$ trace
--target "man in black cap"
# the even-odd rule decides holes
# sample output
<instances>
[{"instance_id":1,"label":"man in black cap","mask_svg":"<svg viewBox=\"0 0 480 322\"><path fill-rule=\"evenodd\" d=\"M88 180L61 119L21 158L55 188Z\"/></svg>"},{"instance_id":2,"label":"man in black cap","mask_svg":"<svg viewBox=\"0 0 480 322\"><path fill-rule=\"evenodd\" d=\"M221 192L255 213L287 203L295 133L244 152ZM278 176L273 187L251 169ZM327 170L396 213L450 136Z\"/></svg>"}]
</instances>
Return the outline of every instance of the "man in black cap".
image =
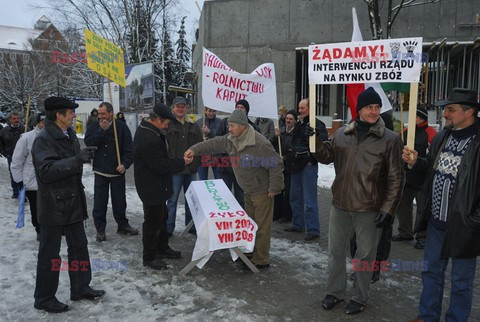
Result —
<instances>
[{"instance_id":1,"label":"man in black cap","mask_svg":"<svg viewBox=\"0 0 480 322\"><path fill-rule=\"evenodd\" d=\"M231 166L226 167L221 167L221 178L225 183L228 188L233 191L236 199L242 208L244 207L244 192L238 183ZM247 117L248 124L252 126L254 130L260 133L259 127L248 118L248 114L250 110L249 102L244 99L239 99L235 104L235 110L239 109L244 111ZM228 125L228 118L224 118L218 126L217 131L217 136L223 136L229 134ZM226 156L223 155L219 157Z\"/></svg>"},{"instance_id":2,"label":"man in black cap","mask_svg":"<svg viewBox=\"0 0 480 322\"><path fill-rule=\"evenodd\" d=\"M399 223L398 228L398 234L392 237L392 241L406 241L413 240L413 200L418 198L418 195L423 185L423 177L414 175L412 172L407 171L405 185L400 203L397 210L396 215ZM415 136L415 148L421 158L426 156L428 147L436 134L436 130L429 126L428 121L428 113L424 106L418 106L417 110ZM416 233L416 241L415 248L420 249L424 248L426 232L422 231ZM404 142L407 142L408 129L405 129L404 134Z\"/></svg>"},{"instance_id":3,"label":"man in black cap","mask_svg":"<svg viewBox=\"0 0 480 322\"><path fill-rule=\"evenodd\" d=\"M169 149L169 156L175 158L182 158L185 151L191 146L202 141L202 134L199 126L192 121L186 112L187 103L184 97L177 96L174 100L172 106L172 111L175 117L166 130L166 138ZM183 186L184 195L187 190L191 182L195 180L196 173L200 162L200 158L196 158L193 163L184 168L178 172L174 172L172 178L172 194L167 202L168 215L167 228L168 233L171 237L175 228L178 199ZM192 219L191 213L187 203L185 203L185 227L189 224ZM190 233L196 233L193 227Z\"/></svg>"},{"instance_id":4,"label":"man in black cap","mask_svg":"<svg viewBox=\"0 0 480 322\"><path fill-rule=\"evenodd\" d=\"M440 101L435 104L444 107L445 128L435 136L425 157L419 157L418 152L405 146L402 157L412 170L413 174L425 178L418 200L415 232L427 230L424 255L426 268L422 273L423 290L419 301L419 313L415 321L439 321L441 317L445 273L450 257L452 262L450 304L444 318L449 321L468 321L470 316L477 258L480 254L480 182L478 178L480 171L480 123L478 119L478 112L480 105L477 101L477 91L460 88L454 88L450 96L445 100Z\"/></svg>"},{"instance_id":5,"label":"man in black cap","mask_svg":"<svg viewBox=\"0 0 480 322\"><path fill-rule=\"evenodd\" d=\"M143 265L158 270L167 268L167 264L162 259L170 259L181 258L181 253L170 248L168 243L167 224L168 215L166 203L172 193L172 174L180 172L193 161L193 158L182 157L170 158L165 137L162 131L168 129L170 122L177 120L171 110L163 104L157 103L147 119L143 119L136 131L133 144L134 162L134 175L137 192L143 204L144 214L143 233Z\"/></svg>"},{"instance_id":6,"label":"man in black cap","mask_svg":"<svg viewBox=\"0 0 480 322\"><path fill-rule=\"evenodd\" d=\"M68 256L68 268L70 280L71 300L76 301L84 299L93 300L103 296L105 291L92 289L89 285L91 281L91 267L83 221L88 218L86 200L82 180L83 164L91 161L95 148L91 146L81 150L76 134L71 128L75 112L78 105L65 98L57 97L48 97L44 103L46 112L45 129L39 133L33 144L32 155L38 186L37 198L38 214L38 221L40 225L40 243L38 257L34 308L56 313L68 311L68 306L58 301L55 296L58 286L60 266L64 270L66 262L62 262L59 254L60 250L62 235L66 237Z\"/></svg>"},{"instance_id":7,"label":"man in black cap","mask_svg":"<svg viewBox=\"0 0 480 322\"><path fill-rule=\"evenodd\" d=\"M358 95L357 106L358 116L353 122L337 130L330 141L323 141L317 135L315 159L324 164L334 163L336 176L332 186L333 197L329 225L329 271L326 290L327 295L322 302L323 309L329 310L344 300L346 289L346 253L352 232L356 234L357 251L351 263L357 263L355 271L355 282L353 288L353 295L345 310L348 315L362 312L368 300L368 296L373 269L363 269L367 263L369 268L375 267L376 250L383 228L391 226L395 212L400 200L404 182L404 171L401 156L403 145L399 135L387 129L380 115L382 100L373 88L369 88Z\"/></svg>"},{"instance_id":8,"label":"man in black cap","mask_svg":"<svg viewBox=\"0 0 480 322\"><path fill-rule=\"evenodd\" d=\"M35 228L37 235L37 241L40 241L40 228L37 217L37 182L33 165L31 152L33 144L37 136L44 127L45 114L39 113L35 116L36 124L33 130L23 134L21 136L17 143L12 157L11 170L13 178L18 184L20 190L25 184L25 195L29 202L32 224Z\"/></svg>"}]
</instances>

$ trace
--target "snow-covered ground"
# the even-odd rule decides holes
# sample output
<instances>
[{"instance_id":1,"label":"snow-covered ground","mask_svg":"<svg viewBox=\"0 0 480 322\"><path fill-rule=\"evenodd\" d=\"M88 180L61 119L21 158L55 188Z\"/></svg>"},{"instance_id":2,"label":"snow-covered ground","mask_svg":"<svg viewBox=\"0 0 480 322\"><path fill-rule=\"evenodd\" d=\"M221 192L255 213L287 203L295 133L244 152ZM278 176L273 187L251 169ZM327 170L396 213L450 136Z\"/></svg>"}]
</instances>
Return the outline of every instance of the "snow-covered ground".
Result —
<instances>
[{"instance_id":1,"label":"snow-covered ground","mask_svg":"<svg viewBox=\"0 0 480 322\"><path fill-rule=\"evenodd\" d=\"M327 227L321 226L322 241L310 243L303 243L303 234L283 232L288 224L273 223L271 246L271 266L269 270L255 275L231 261L229 253L225 251L216 252L202 270L195 268L184 278L177 275L190 260L195 241L195 237L189 234L183 238L179 236L184 226L184 207L179 205L177 217L177 229L170 241L171 247L182 251L183 259L167 260L170 269L163 271L155 271L142 266L142 236L126 236L117 234L110 207L107 213L107 242L95 242L95 231L91 217L85 222L91 261L105 261L126 263L126 269L94 270L91 287L107 290L106 296L98 301L70 301L68 272L61 272L57 298L71 306L69 311L62 314L52 314L33 309L38 243L31 223L28 204L25 219L25 228L15 229L17 214L16 200L10 199L11 193L6 158L0 158L0 223L0 321L79 321L83 320L106 321L337 321L348 319L341 308L331 311L322 311L320 304L326 282L328 258L325 239ZM379 282L372 289L372 298L366 310L359 319L366 321L403 321L414 318L421 286L418 273L385 272L382 276L383 283ZM127 216L132 226L141 229L143 218L142 205L132 184L127 184ZM90 165L85 165L83 182L86 190L88 207L91 213L93 199L93 175ZM319 165L318 185L322 188L329 188L334 178L333 166ZM320 191L319 198L319 210L323 226L328 220L328 210L330 206L330 194ZM394 244L392 253L395 258L405 255L419 257L412 247L405 246L405 251L398 253L399 244ZM67 260L66 244L62 241L61 259Z\"/></svg>"},{"instance_id":2,"label":"snow-covered ground","mask_svg":"<svg viewBox=\"0 0 480 322\"><path fill-rule=\"evenodd\" d=\"M67 272L61 272L57 298L71 306L70 312L59 315L52 315L33 308L38 243L31 222L28 205L26 205L25 228L15 229L17 214L16 200L10 199L11 193L6 158L0 158L0 198L2 206L0 217L0 250L0 304L1 320L37 320L41 319L70 320L162 320L178 321L193 320L198 321L225 319L239 321L250 321L259 320L258 314L250 314L245 300L234 295L216 291L204 286L205 278L188 278L178 277L179 270L186 264L191 253L184 254L185 260L180 264L169 261L173 266L168 270L159 272L144 268L142 264L142 253L141 236L124 236L115 234L116 226L109 209L107 216L107 242L99 243L95 241L95 232L91 218L85 222L91 261L109 261L126 263L126 269L98 270L93 271L92 287L106 289L107 295L97 302L81 301L72 303L69 299L69 280ZM318 269L326 269L327 257L318 244L306 244L273 237L271 256L281 258L286 261L296 261L301 260L303 265L290 277L307 283L318 275ZM127 189L128 217L132 226L141 229L143 210L134 186L128 185ZM93 197L93 175L90 165L85 165L83 178L90 211ZM180 239L179 234L184 226L183 219L184 207L179 205L176 236L172 242L174 246ZM328 185L331 169L322 167L319 170L319 184ZM194 236L187 236L186 241L182 241L177 248L183 246L193 249ZM61 255L63 261L67 259L66 244L63 240Z\"/></svg>"}]
</instances>

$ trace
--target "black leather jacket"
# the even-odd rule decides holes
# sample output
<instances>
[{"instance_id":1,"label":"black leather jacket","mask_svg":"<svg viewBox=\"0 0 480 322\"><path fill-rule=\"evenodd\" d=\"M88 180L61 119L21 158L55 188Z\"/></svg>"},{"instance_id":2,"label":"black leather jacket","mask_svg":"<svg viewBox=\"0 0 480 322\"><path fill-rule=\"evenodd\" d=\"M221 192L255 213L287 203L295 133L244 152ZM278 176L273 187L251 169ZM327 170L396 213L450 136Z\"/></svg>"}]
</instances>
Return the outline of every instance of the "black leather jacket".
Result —
<instances>
[{"instance_id":1,"label":"black leather jacket","mask_svg":"<svg viewBox=\"0 0 480 322\"><path fill-rule=\"evenodd\" d=\"M32 149L32 157L38 185L37 199L38 215L38 222L42 225L68 225L82 221L88 217L84 187L81 180L83 169L83 164L76 157L80 150L80 146L75 133L70 127L68 131L69 138L63 132L54 122L47 119L45 121L45 129L40 132L34 142Z\"/></svg>"},{"instance_id":2,"label":"black leather jacket","mask_svg":"<svg viewBox=\"0 0 480 322\"><path fill-rule=\"evenodd\" d=\"M475 138L468 146L459 166L455 186L449 203L446 230L446 236L441 254L442 258L472 258L480 255L480 135L480 128ZM426 158L419 158L411 171L415 171L416 175L425 175L425 183L418 199L417 216L415 227L415 232L426 230L428 220L430 216L432 199L432 191L434 172L434 164L438 155L443 148L452 130L443 130L436 135L431 144Z\"/></svg>"}]
</instances>

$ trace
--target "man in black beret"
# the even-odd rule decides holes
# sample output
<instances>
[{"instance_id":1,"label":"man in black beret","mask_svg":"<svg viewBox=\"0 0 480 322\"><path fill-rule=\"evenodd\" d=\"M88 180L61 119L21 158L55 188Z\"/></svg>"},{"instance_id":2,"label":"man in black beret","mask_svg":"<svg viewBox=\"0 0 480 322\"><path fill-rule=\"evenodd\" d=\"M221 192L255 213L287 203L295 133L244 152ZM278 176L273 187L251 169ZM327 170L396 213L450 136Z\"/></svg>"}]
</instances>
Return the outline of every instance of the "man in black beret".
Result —
<instances>
[{"instance_id":1,"label":"man in black beret","mask_svg":"<svg viewBox=\"0 0 480 322\"><path fill-rule=\"evenodd\" d=\"M136 131L133 144L135 185L139 196L143 204L144 214L144 221L142 229L143 255L143 265L157 270L166 269L168 265L161 259L172 259L181 258L181 253L170 248L168 241L167 226L167 220L168 216L166 202L172 194L172 174L182 171L188 164L192 163L193 158L180 157L170 158L167 147L165 136L162 131L168 129L170 122L177 120L171 110L163 104L157 103L147 119L143 119Z\"/></svg>"},{"instance_id":2,"label":"man in black beret","mask_svg":"<svg viewBox=\"0 0 480 322\"><path fill-rule=\"evenodd\" d=\"M38 186L37 196L38 220L40 227L40 243L38 256L34 308L48 312L59 313L67 311L69 306L57 300L55 296L58 286L60 270L68 270L70 279L71 301L78 301L83 299L92 300L102 297L106 291L92 289L89 285L91 281L91 267L83 221L88 218L86 200L82 180L83 164L89 162L93 157L93 153L96 148L88 147L81 150L76 134L71 127L75 113L74 109L79 106L66 98L56 97L50 97L45 100L46 117L44 130L39 133L32 146L32 155ZM62 235L66 237L68 256L68 262L62 261L59 254L60 250Z\"/></svg>"},{"instance_id":3,"label":"man in black beret","mask_svg":"<svg viewBox=\"0 0 480 322\"><path fill-rule=\"evenodd\" d=\"M445 128L435 136L425 157L421 157L418 152L405 146L402 157L408 164L413 174L419 177L424 183L418 199L415 232L427 230L424 255L425 266L421 273L423 288L419 303L419 313L414 321L438 321L442 319L442 304L447 266L451 260L451 281L449 305L444 317L448 321L468 321L472 305L477 258L480 254L480 187L478 177L480 170L480 123L478 117L480 105L477 100L478 95L477 91L461 88L454 88L447 99L435 103L444 108Z\"/></svg>"}]
</instances>

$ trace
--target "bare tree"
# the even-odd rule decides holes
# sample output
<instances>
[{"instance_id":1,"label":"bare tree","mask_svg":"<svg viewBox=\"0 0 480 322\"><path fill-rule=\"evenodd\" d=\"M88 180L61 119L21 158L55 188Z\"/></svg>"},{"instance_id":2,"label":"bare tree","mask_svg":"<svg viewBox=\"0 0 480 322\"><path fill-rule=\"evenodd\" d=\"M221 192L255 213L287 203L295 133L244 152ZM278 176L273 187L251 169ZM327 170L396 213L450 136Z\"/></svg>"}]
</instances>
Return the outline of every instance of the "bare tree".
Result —
<instances>
[{"instance_id":1,"label":"bare tree","mask_svg":"<svg viewBox=\"0 0 480 322\"><path fill-rule=\"evenodd\" d=\"M401 0L397 1L391 0L387 0L387 19L386 38L391 38L392 28L395 20L402 9L404 8L435 3L439 2L441 0ZM382 6L379 5L379 0L363 0L367 5L371 30L373 39L383 39L383 28L381 22L381 16L380 11ZM381 1L383 6L384 0ZM393 3L397 2L398 4Z\"/></svg>"}]
</instances>

